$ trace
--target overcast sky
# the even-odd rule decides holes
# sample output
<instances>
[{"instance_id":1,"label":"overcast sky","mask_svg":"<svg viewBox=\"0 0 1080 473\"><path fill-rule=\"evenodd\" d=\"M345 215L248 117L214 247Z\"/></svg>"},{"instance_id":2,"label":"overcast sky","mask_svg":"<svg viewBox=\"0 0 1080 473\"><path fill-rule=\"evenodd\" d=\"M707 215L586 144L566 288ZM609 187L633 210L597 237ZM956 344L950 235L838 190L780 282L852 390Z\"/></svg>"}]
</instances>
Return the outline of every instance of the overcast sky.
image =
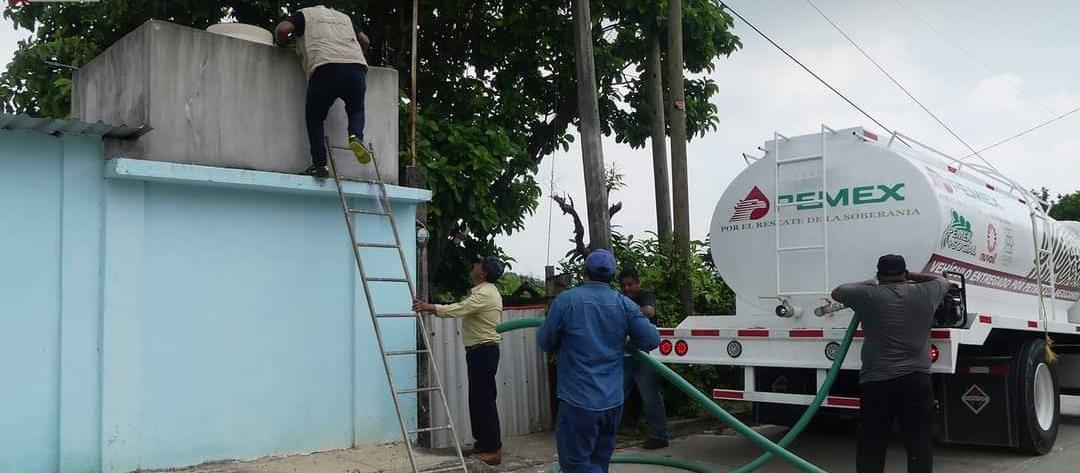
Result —
<instances>
[{"instance_id":1,"label":"overcast sky","mask_svg":"<svg viewBox=\"0 0 1080 473\"><path fill-rule=\"evenodd\" d=\"M1033 2L974 0L899 0L1001 76L996 76L918 20L893 0L814 0L843 29L968 142L977 147L986 146L1054 116L1080 106L1080 66L1076 61L1080 32L1074 20L1080 16L1080 2L1066 0ZM692 238L705 239L714 205L730 180L745 167L740 153L761 154L756 149L777 130L788 136L815 132L823 122L835 128L863 125L875 129L872 123L844 103L744 25L737 22L735 30L745 46L730 57L719 61L713 77L721 89L712 99L720 111L719 129L689 143L689 180ZM890 128L894 128L953 155L967 155L965 149L895 87L802 0L730 0L732 6ZM550 174L554 165L554 193L574 196L584 217L584 187L579 148L545 159L538 179L545 191L537 212L528 217L524 231L498 239L515 260L513 271L542 276L544 264L554 264L570 249L571 223L555 206L549 233ZM1028 187L1048 186L1054 193L1080 190L1080 118L1077 114L984 154L1005 173ZM616 164L626 176L627 188L612 195L625 206L612 222L623 232L638 235L656 229L650 149L634 150L605 139L605 162ZM0 27L0 60L7 62L18 41L30 34L4 21Z\"/></svg>"}]
</instances>

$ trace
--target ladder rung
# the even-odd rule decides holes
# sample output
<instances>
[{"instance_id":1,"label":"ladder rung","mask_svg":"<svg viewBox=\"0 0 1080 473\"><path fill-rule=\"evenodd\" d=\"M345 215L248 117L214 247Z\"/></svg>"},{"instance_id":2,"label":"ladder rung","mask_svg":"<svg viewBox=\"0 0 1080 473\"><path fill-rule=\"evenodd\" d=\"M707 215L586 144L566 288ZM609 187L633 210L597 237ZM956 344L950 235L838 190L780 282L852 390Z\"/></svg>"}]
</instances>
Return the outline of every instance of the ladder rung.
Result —
<instances>
[{"instance_id":1,"label":"ladder rung","mask_svg":"<svg viewBox=\"0 0 1080 473\"><path fill-rule=\"evenodd\" d=\"M406 283L410 280L403 278L394 278L374 277L370 277L365 279L370 282L387 282L402 283Z\"/></svg>"},{"instance_id":2,"label":"ladder rung","mask_svg":"<svg viewBox=\"0 0 1080 473\"><path fill-rule=\"evenodd\" d=\"M401 390L397 391L397 395L411 394L425 392L429 392L438 391L442 389L436 386L436 387L413 388L409 389Z\"/></svg>"},{"instance_id":3,"label":"ladder rung","mask_svg":"<svg viewBox=\"0 0 1080 473\"><path fill-rule=\"evenodd\" d=\"M349 147L338 146L334 145L330 145L329 148L332 149L347 151L351 151L353 150Z\"/></svg>"},{"instance_id":4,"label":"ladder rung","mask_svg":"<svg viewBox=\"0 0 1080 473\"><path fill-rule=\"evenodd\" d=\"M385 351L383 355L390 356L417 355L430 353L430 350L424 349L420 349L418 350L411 350L391 351Z\"/></svg>"},{"instance_id":5,"label":"ladder rung","mask_svg":"<svg viewBox=\"0 0 1080 473\"><path fill-rule=\"evenodd\" d=\"M813 200L800 201L790 202L784 202L777 204L777 207L782 207L780 208L786 207L808 205L819 204L824 202L823 199L815 199Z\"/></svg>"},{"instance_id":6,"label":"ladder rung","mask_svg":"<svg viewBox=\"0 0 1080 473\"><path fill-rule=\"evenodd\" d=\"M347 210L350 213L366 215L389 216L389 213L382 211L376 211L360 209L353 209L351 208Z\"/></svg>"},{"instance_id":7,"label":"ladder rung","mask_svg":"<svg viewBox=\"0 0 1080 473\"><path fill-rule=\"evenodd\" d=\"M822 159L825 157L819 154L819 155L800 156L788 159L778 160L776 162L778 165L794 163Z\"/></svg>"},{"instance_id":8,"label":"ladder rung","mask_svg":"<svg viewBox=\"0 0 1080 473\"><path fill-rule=\"evenodd\" d=\"M449 430L453 427L450 425L443 425L445 426L433 427L421 428L413 430L408 431L409 434L414 434L418 433L440 431L445 430Z\"/></svg>"},{"instance_id":9,"label":"ladder rung","mask_svg":"<svg viewBox=\"0 0 1080 473\"><path fill-rule=\"evenodd\" d=\"M357 242L356 245L357 247L372 248L391 248L395 249L399 247L395 244L389 243L377 243Z\"/></svg>"},{"instance_id":10,"label":"ladder rung","mask_svg":"<svg viewBox=\"0 0 1080 473\"><path fill-rule=\"evenodd\" d=\"M415 313L386 313L382 314L376 314L376 318L413 318L418 315Z\"/></svg>"},{"instance_id":11,"label":"ladder rung","mask_svg":"<svg viewBox=\"0 0 1080 473\"><path fill-rule=\"evenodd\" d=\"M453 466L445 467L434 468L434 469L421 470L417 473L437 473L453 471L466 471L464 465L457 465Z\"/></svg>"},{"instance_id":12,"label":"ladder rung","mask_svg":"<svg viewBox=\"0 0 1080 473\"><path fill-rule=\"evenodd\" d=\"M1050 254L1053 252L1050 250L1041 248L1038 250L1040 254Z\"/></svg>"},{"instance_id":13,"label":"ladder rung","mask_svg":"<svg viewBox=\"0 0 1080 473\"><path fill-rule=\"evenodd\" d=\"M826 246L822 245L811 245L807 246L783 247L778 248L777 251L780 252L807 251L808 250L824 250Z\"/></svg>"}]
</instances>

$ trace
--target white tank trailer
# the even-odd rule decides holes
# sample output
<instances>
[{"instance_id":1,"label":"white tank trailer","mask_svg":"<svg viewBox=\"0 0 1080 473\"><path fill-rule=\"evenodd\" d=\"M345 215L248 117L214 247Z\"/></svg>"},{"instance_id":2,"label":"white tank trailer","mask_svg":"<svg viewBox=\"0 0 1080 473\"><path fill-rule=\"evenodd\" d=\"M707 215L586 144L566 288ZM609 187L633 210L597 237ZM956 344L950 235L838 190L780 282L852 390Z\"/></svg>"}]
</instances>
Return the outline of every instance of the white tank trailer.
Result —
<instances>
[{"instance_id":1,"label":"white tank trailer","mask_svg":"<svg viewBox=\"0 0 1080 473\"><path fill-rule=\"evenodd\" d=\"M718 271L736 295L736 314L689 316L676 328L661 329L662 343L655 355L664 362L742 366L744 375L743 389L714 388L715 399L752 401L758 422L789 424L799 417L823 380L853 314L829 300L830 291L839 284L873 278L877 257L889 253L904 255L910 270L944 274L956 284L936 314L931 336L939 438L945 442L1014 447L1025 453L1047 453L1056 439L1061 393L1080 393L1080 222L1057 222L1047 216L1043 202L1020 185L974 158L951 158L899 133L882 137L861 128L835 130L823 126L820 133L788 138L778 134L764 145L765 154L732 180L715 208L711 226L712 255ZM858 409L858 374L862 335L859 331L822 411L826 418L857 418ZM1052 338L1059 362L1044 361L1043 339Z\"/></svg>"}]
</instances>

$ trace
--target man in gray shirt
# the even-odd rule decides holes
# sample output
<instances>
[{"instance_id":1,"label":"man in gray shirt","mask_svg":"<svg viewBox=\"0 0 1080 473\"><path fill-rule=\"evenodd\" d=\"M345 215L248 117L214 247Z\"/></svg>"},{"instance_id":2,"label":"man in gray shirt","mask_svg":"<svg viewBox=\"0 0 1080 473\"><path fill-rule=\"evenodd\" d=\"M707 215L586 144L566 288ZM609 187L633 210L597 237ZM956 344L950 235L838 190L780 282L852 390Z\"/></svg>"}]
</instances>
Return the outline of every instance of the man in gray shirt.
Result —
<instances>
[{"instance_id":1,"label":"man in gray shirt","mask_svg":"<svg viewBox=\"0 0 1080 473\"><path fill-rule=\"evenodd\" d=\"M854 310L860 317L865 336L862 351L862 368L860 374L860 410L861 418L858 436L856 467L857 473L881 473L884 469L886 449L894 421L899 420L907 453L909 473L932 472L932 429L934 414L931 377L930 336L934 313L943 300L950 284L941 276L908 272L904 258L898 255L886 255L879 258L876 279L841 285L832 291L832 298Z\"/></svg>"}]
</instances>

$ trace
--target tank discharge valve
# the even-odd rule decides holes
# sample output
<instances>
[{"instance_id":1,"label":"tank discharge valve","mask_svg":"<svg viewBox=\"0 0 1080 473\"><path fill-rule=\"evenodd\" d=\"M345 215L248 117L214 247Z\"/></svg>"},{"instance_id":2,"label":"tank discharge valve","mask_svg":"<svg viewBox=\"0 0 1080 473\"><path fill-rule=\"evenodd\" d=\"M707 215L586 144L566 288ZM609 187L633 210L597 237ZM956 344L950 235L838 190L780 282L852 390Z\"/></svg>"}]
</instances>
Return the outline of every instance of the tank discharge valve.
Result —
<instances>
[{"instance_id":1,"label":"tank discharge valve","mask_svg":"<svg viewBox=\"0 0 1080 473\"><path fill-rule=\"evenodd\" d=\"M790 302L785 300L781 304L776 306L774 311L777 316L783 318L796 318L801 316L804 311L802 307L790 305Z\"/></svg>"},{"instance_id":2,"label":"tank discharge valve","mask_svg":"<svg viewBox=\"0 0 1080 473\"><path fill-rule=\"evenodd\" d=\"M832 315L834 313L847 308L846 306L840 303L836 302L832 302L823 306L815 308L814 313L816 316L821 317L828 315Z\"/></svg>"}]
</instances>

